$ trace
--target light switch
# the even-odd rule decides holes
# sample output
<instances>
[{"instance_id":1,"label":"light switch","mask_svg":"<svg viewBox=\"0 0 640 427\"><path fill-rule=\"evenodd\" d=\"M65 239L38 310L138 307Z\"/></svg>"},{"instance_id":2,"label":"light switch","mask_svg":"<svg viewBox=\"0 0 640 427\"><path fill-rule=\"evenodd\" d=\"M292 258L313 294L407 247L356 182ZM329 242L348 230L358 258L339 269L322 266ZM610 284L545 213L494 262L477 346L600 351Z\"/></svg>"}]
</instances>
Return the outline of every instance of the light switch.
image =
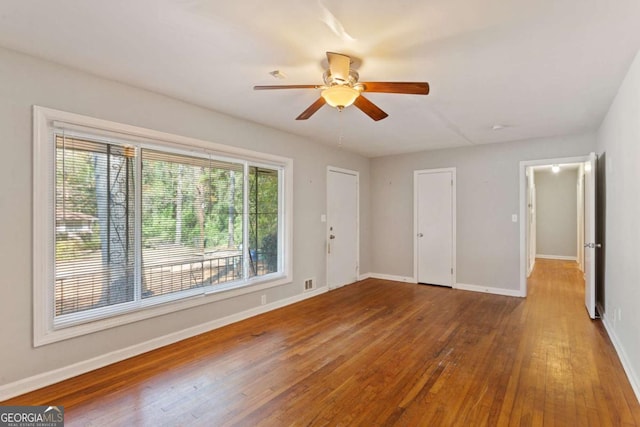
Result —
<instances>
[{"instance_id":1,"label":"light switch","mask_svg":"<svg viewBox=\"0 0 640 427\"><path fill-rule=\"evenodd\" d=\"M326 223L326 214L321 214L320 220L322 223Z\"/></svg>"},{"instance_id":2,"label":"light switch","mask_svg":"<svg viewBox=\"0 0 640 427\"><path fill-rule=\"evenodd\" d=\"M512 219L512 222L516 223L518 221L518 217L517 214L512 214L511 221Z\"/></svg>"}]
</instances>

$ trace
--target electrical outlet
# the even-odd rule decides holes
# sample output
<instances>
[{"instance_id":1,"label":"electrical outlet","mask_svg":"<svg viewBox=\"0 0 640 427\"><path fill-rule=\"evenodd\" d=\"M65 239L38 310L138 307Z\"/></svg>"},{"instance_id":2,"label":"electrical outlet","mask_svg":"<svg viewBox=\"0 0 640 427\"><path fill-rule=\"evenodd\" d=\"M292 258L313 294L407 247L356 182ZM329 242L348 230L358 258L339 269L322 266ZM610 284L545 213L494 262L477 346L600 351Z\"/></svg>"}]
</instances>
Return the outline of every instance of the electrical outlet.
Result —
<instances>
[{"instance_id":1,"label":"electrical outlet","mask_svg":"<svg viewBox=\"0 0 640 427\"><path fill-rule=\"evenodd\" d=\"M261 304L264 305L265 305L267 301L266 294L263 294L261 297Z\"/></svg>"}]
</instances>

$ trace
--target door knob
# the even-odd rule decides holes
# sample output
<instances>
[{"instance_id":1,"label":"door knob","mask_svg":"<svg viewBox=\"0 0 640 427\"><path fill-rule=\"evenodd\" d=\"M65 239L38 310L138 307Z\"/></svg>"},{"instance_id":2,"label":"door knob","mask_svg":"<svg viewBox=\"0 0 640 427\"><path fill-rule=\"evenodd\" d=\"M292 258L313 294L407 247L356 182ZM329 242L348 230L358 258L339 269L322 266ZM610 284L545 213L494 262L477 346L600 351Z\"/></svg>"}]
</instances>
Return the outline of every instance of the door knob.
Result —
<instances>
[{"instance_id":1,"label":"door knob","mask_svg":"<svg viewBox=\"0 0 640 427\"><path fill-rule=\"evenodd\" d=\"M335 235L331 234L329 237L329 239L333 240L334 238L335 240Z\"/></svg>"},{"instance_id":2,"label":"door knob","mask_svg":"<svg viewBox=\"0 0 640 427\"><path fill-rule=\"evenodd\" d=\"M417 236L419 237L423 237L423 233L418 233Z\"/></svg>"}]
</instances>

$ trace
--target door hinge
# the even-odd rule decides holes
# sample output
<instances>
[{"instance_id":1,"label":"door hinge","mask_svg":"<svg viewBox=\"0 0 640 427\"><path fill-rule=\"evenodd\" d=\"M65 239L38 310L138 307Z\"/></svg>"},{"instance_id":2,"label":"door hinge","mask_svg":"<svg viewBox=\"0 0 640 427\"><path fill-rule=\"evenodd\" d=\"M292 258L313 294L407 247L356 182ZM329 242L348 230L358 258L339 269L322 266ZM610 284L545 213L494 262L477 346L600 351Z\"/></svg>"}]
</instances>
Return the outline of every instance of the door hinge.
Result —
<instances>
[{"instance_id":1,"label":"door hinge","mask_svg":"<svg viewBox=\"0 0 640 427\"><path fill-rule=\"evenodd\" d=\"M453 268L451 268L451 275L453 275Z\"/></svg>"}]
</instances>

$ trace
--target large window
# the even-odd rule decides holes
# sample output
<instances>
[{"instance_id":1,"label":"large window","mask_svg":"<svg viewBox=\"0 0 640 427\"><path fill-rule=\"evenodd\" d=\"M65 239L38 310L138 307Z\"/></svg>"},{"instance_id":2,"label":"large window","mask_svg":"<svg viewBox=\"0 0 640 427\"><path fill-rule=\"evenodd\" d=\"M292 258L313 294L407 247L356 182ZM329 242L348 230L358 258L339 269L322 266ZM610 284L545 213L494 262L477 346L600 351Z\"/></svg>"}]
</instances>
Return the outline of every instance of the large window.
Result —
<instances>
[{"instance_id":1,"label":"large window","mask_svg":"<svg viewBox=\"0 0 640 427\"><path fill-rule=\"evenodd\" d=\"M244 169L242 164L147 150L142 150L142 298L152 298L235 281L244 278L243 233Z\"/></svg>"},{"instance_id":2,"label":"large window","mask_svg":"<svg viewBox=\"0 0 640 427\"><path fill-rule=\"evenodd\" d=\"M36 125L34 171L34 242L36 246L34 261L34 278L36 345L226 297L254 291L289 281L290 268L289 233L286 225L290 207L290 188L286 185L291 166L290 160L232 149L207 151L203 142L174 137L177 141L152 131L100 121L101 127L96 127L93 119L36 107L33 117Z\"/></svg>"},{"instance_id":3,"label":"large window","mask_svg":"<svg viewBox=\"0 0 640 427\"><path fill-rule=\"evenodd\" d=\"M61 317L68 314L134 301L135 271L135 246L134 241L135 219L135 149L90 141L86 139L69 138L56 133L55 197L55 317Z\"/></svg>"}]
</instances>

